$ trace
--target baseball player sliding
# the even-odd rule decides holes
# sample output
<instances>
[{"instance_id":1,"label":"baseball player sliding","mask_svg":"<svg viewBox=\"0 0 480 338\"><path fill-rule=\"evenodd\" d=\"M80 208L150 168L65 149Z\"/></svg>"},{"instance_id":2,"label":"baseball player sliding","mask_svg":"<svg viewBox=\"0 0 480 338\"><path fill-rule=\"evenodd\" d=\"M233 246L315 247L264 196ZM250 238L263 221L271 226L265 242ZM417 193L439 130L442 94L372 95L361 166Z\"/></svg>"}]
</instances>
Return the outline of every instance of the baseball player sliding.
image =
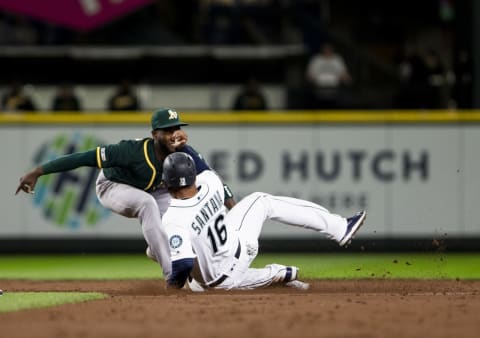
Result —
<instances>
[{"instance_id":1,"label":"baseball player sliding","mask_svg":"<svg viewBox=\"0 0 480 338\"><path fill-rule=\"evenodd\" d=\"M189 277L193 277L203 289L213 288L226 289L252 289L275 284L282 284L303 289L308 288L308 284L298 281L298 267L272 264L260 269L248 268L258 253L258 239L264 222L268 219L317 231L338 242L340 246L347 245L366 219L366 211L361 211L349 219L331 213L321 206L308 201L287 197L275 196L261 192L252 193L235 205L228 213L224 205L223 183L212 170L205 170L197 176L195 162L189 154L176 152L166 157L163 166L163 179L172 197L170 206L164 215L163 222L168 236L172 266L172 273L167 280L167 287L182 288Z\"/></svg>"},{"instance_id":2,"label":"baseball player sliding","mask_svg":"<svg viewBox=\"0 0 480 338\"><path fill-rule=\"evenodd\" d=\"M154 112L151 119L152 137L134 140L124 140L118 143L104 146L99 146L89 151L69 154L40 165L20 178L20 182L16 192L23 191L29 193L33 193L38 178L43 175L67 171L83 166L96 167L101 169L96 182L96 194L102 205L116 213L131 218L138 218L141 224L144 237L148 245L147 251L149 256L154 258L161 265L165 278L170 278L171 268L167 237L162 224L161 218L167 209L170 202L170 196L162 183L163 162L167 155L176 151L187 153L192 158L196 166L196 174L211 169L198 153L191 147L186 145L187 136L180 126L188 125L181 121L177 112L173 109L163 108ZM225 203L228 208L232 207L235 203L229 188L225 185Z\"/></svg>"}]
</instances>

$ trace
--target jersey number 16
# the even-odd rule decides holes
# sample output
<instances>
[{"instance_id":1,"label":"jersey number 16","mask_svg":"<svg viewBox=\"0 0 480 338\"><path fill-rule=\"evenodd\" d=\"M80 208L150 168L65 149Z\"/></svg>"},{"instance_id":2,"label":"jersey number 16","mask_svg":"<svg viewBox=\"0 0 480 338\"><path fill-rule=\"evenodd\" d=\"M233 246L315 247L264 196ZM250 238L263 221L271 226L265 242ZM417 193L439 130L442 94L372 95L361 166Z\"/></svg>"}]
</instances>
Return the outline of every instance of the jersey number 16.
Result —
<instances>
[{"instance_id":1,"label":"jersey number 16","mask_svg":"<svg viewBox=\"0 0 480 338\"><path fill-rule=\"evenodd\" d=\"M215 220L215 221L214 227L213 225L214 231L212 231L212 226L209 226L207 231L207 235L211 243L212 249L213 249L213 253L216 254L219 250L219 246L223 246L226 243L227 239L227 230L226 226L223 222L224 217L225 216L221 215ZM220 245L216 244L219 243Z\"/></svg>"}]
</instances>

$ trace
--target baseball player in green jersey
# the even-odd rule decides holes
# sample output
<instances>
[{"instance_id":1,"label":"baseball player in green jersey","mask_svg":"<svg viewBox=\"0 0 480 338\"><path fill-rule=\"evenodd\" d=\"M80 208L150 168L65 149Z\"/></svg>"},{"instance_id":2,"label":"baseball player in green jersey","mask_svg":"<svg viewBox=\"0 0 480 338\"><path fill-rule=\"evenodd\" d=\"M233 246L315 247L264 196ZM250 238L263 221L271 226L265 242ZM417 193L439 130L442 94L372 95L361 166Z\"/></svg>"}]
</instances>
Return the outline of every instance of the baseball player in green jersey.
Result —
<instances>
[{"instance_id":1,"label":"baseball player in green jersey","mask_svg":"<svg viewBox=\"0 0 480 338\"><path fill-rule=\"evenodd\" d=\"M161 218L168 208L171 198L162 181L163 161L169 154L177 151L187 153L194 159L198 173L210 169L199 153L187 144L187 134L180 128L188 124L181 121L178 113L174 109L162 108L157 110L152 114L151 123L152 128L151 137L133 140L123 140L116 144L100 146L88 151L68 154L47 162L35 168L21 177L16 193L23 191L32 194L39 176L72 170L82 166L97 167L101 169L96 182L96 191L97 197L102 205L116 213L131 218L138 218L141 224L143 235L148 245L147 255L158 262L163 270L164 277L168 279L171 272L170 255L166 233L162 226ZM235 203L229 188L225 184L225 206L230 209Z\"/></svg>"}]
</instances>

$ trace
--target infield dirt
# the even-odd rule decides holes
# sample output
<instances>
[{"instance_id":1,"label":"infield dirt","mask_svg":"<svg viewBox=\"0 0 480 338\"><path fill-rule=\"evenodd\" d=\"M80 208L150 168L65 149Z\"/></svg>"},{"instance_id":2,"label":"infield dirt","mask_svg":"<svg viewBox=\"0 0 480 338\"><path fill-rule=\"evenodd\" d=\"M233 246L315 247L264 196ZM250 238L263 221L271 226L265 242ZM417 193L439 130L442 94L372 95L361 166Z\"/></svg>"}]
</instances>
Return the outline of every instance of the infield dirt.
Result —
<instances>
[{"instance_id":1,"label":"infield dirt","mask_svg":"<svg viewBox=\"0 0 480 338\"><path fill-rule=\"evenodd\" d=\"M480 337L480 281L359 280L311 281L311 290L301 291L285 287L269 288L251 291L212 291L194 294L186 291L167 292L163 281L59 281L51 282L0 280L0 285L5 293L17 291L91 291L102 292L108 295L106 299L39 309L0 314L0 327L1 337L18 338L46 337L50 338L81 337L137 337L141 338L194 337L230 338L245 337L306 337L463 337Z\"/></svg>"}]
</instances>

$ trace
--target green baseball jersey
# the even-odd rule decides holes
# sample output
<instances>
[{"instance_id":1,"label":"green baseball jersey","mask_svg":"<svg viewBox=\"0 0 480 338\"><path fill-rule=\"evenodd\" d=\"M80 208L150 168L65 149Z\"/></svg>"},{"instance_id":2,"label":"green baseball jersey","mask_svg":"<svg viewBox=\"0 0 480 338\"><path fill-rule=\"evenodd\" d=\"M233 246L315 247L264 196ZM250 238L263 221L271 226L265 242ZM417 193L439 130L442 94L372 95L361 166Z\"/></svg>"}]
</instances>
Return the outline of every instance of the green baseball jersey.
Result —
<instances>
[{"instance_id":1,"label":"green baseball jersey","mask_svg":"<svg viewBox=\"0 0 480 338\"><path fill-rule=\"evenodd\" d=\"M105 176L110 180L114 182L123 183L149 192L153 191L162 186L162 173L163 161L156 160L154 148L154 142L152 138L146 138L135 140L123 140L116 144L112 144L98 147L89 151L68 154L42 164L43 174L48 174L62 172L78 168L83 166L96 167L103 169ZM201 155L190 146L186 145L177 151L188 153L195 162L197 174L210 169ZM225 184L225 199L233 198L233 194Z\"/></svg>"},{"instance_id":2,"label":"green baseball jersey","mask_svg":"<svg viewBox=\"0 0 480 338\"><path fill-rule=\"evenodd\" d=\"M104 175L110 180L115 182L124 183L147 191L154 190L160 186L162 177L162 162L156 160L152 138L146 138L142 140L123 140L118 143L105 146L97 147L96 152L97 166L103 169Z\"/></svg>"}]
</instances>

